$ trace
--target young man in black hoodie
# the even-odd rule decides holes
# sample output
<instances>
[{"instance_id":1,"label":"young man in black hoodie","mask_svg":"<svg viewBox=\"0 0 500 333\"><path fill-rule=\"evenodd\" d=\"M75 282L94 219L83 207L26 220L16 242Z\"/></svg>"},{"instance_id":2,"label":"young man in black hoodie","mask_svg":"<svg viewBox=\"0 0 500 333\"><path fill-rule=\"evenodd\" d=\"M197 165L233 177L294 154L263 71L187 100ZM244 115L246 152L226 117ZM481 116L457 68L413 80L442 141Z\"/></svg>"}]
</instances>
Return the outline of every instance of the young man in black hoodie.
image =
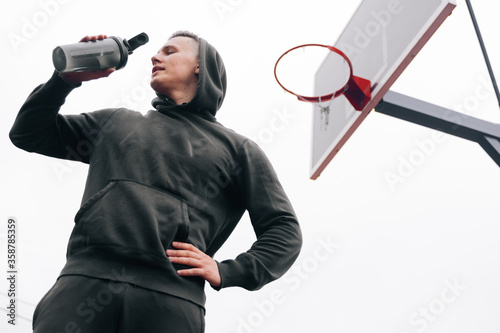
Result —
<instances>
[{"instance_id":1,"label":"young man in black hoodie","mask_svg":"<svg viewBox=\"0 0 500 333\"><path fill-rule=\"evenodd\" d=\"M90 165L81 207L75 217L75 225L68 244L67 261L56 283L37 305L32 324L36 333L55 332L204 332L205 280L216 290L233 286L255 290L280 277L288 270L298 256L302 241L300 229L291 205L268 159L254 142L222 126L215 118L226 93L226 71L217 49L190 32L176 32L151 60L153 64L151 85L158 95L152 102L155 109L145 115L123 108L107 109L76 115L60 115L59 110L69 93L86 81L110 75L114 70L60 74L55 72L50 80L36 88L21 108L10 134L11 141L21 149L53 157L81 161ZM230 235L245 211L248 211L257 239L249 250L232 259L216 262L212 257ZM82 42L106 38L102 35L83 38Z\"/></svg>"}]
</instances>

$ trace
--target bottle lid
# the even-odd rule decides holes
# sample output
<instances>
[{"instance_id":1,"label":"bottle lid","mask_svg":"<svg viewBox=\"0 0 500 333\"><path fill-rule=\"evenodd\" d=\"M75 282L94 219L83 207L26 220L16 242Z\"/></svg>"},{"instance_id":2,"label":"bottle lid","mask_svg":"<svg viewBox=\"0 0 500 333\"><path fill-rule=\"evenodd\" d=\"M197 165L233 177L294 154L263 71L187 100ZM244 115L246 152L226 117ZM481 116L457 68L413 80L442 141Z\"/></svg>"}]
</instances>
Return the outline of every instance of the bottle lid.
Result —
<instances>
[{"instance_id":1,"label":"bottle lid","mask_svg":"<svg viewBox=\"0 0 500 333\"><path fill-rule=\"evenodd\" d=\"M136 48L145 44L149 41L149 36L145 33L141 33L128 40L124 39L124 43L127 47L129 52L127 53L131 54Z\"/></svg>"}]
</instances>

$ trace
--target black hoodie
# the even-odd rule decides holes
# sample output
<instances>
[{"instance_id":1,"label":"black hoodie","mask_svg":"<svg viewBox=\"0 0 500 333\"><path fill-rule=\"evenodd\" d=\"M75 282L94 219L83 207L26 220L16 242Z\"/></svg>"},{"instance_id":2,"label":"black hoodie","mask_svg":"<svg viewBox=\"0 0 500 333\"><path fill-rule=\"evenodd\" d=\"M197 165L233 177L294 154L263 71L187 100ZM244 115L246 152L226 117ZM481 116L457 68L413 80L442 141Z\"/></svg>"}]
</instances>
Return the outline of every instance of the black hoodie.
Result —
<instances>
[{"instance_id":1,"label":"black hoodie","mask_svg":"<svg viewBox=\"0 0 500 333\"><path fill-rule=\"evenodd\" d=\"M218 262L222 283L220 288L236 286L254 290L283 275L298 257L302 241L300 229L291 205L268 159L254 142L226 128L216 121L215 116L223 101L226 89L226 76L223 62L215 48L201 38L199 55L200 65L199 84L195 98L189 103L177 105L164 95L153 100L154 109L145 115L123 108L102 110L76 115L60 115L59 111L67 96L75 87L69 85L55 73L49 81L35 89L20 110L10 134L11 141L21 149L53 157L81 161L89 164L88 176L80 210L76 214L74 228L69 241L66 264L60 276L75 274L126 282L186 299L203 306L205 302L204 279L180 277L176 272L181 266L171 263L165 253L174 240L191 243L212 257L229 236L247 209L257 238L248 251L230 260Z\"/></svg>"}]
</instances>

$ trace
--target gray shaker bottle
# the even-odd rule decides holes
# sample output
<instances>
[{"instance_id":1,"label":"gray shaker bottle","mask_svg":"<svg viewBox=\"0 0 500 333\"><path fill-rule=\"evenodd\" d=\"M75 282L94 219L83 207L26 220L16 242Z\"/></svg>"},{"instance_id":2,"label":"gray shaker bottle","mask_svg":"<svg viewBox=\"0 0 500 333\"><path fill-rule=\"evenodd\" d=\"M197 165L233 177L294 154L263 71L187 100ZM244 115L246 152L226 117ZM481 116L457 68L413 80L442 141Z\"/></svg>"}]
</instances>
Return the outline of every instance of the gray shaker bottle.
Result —
<instances>
[{"instance_id":1,"label":"gray shaker bottle","mask_svg":"<svg viewBox=\"0 0 500 333\"><path fill-rule=\"evenodd\" d=\"M128 40L119 37L111 36L105 39L95 41L83 42L59 46L53 50L53 60L54 66L59 73L83 71L90 71L101 70L114 67L118 70L126 65L128 59L128 55L133 53L136 48L147 43L149 40L147 33L142 33Z\"/></svg>"}]
</instances>

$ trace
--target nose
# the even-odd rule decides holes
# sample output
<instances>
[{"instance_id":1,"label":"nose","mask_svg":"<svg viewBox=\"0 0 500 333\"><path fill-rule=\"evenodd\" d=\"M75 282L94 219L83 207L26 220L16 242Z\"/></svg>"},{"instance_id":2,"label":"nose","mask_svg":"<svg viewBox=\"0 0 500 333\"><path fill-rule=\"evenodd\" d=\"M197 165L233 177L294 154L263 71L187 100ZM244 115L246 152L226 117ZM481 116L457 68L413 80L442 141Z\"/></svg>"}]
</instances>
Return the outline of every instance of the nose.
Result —
<instances>
[{"instance_id":1,"label":"nose","mask_svg":"<svg viewBox=\"0 0 500 333\"><path fill-rule=\"evenodd\" d=\"M151 60L152 62L153 67L155 64L160 62L159 58L157 56L159 55L157 54L153 56L152 56Z\"/></svg>"}]
</instances>

